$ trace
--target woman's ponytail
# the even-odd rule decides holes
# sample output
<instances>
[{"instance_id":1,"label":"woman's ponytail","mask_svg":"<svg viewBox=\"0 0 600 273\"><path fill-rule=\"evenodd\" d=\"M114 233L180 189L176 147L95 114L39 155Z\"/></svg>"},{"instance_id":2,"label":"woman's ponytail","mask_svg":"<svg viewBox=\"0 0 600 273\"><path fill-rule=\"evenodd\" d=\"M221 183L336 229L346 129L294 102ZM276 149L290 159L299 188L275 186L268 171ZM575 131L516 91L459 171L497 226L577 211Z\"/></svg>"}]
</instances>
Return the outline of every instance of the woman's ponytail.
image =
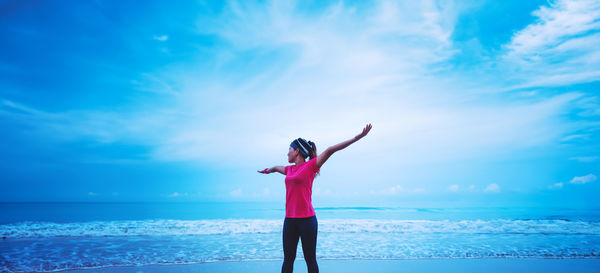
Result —
<instances>
[{"instance_id":1,"label":"woman's ponytail","mask_svg":"<svg viewBox=\"0 0 600 273\"><path fill-rule=\"evenodd\" d=\"M317 148L315 143L311 141L308 141L309 145L311 146L311 150L310 153L309 158L312 159L317 157ZM321 174L320 173L320 169L318 173L317 171L317 175Z\"/></svg>"},{"instance_id":2,"label":"woman's ponytail","mask_svg":"<svg viewBox=\"0 0 600 273\"><path fill-rule=\"evenodd\" d=\"M311 149L309 157L311 159L315 158L317 156L317 152L316 145L314 142L310 141L308 141L308 142L311 147Z\"/></svg>"}]
</instances>

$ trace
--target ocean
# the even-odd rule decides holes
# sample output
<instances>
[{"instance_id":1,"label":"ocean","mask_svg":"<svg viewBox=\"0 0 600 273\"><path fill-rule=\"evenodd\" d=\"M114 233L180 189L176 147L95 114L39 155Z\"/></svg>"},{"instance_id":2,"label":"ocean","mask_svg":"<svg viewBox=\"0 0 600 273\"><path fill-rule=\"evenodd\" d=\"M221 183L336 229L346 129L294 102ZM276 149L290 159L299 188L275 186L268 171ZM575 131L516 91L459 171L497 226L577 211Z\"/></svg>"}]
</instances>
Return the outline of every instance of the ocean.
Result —
<instances>
[{"instance_id":1,"label":"ocean","mask_svg":"<svg viewBox=\"0 0 600 273\"><path fill-rule=\"evenodd\" d=\"M282 229L285 212L283 203L231 203L0 203L0 272L48 272L64 270L136 265L185 264L230 261L250 261L283 260ZM494 258L600 258L600 214L597 210L584 209L514 207L416 208L388 206L343 207L332 204L328 206L316 206L318 229L317 258L353 260L367 259ZM301 243L296 258L302 259Z\"/></svg>"}]
</instances>

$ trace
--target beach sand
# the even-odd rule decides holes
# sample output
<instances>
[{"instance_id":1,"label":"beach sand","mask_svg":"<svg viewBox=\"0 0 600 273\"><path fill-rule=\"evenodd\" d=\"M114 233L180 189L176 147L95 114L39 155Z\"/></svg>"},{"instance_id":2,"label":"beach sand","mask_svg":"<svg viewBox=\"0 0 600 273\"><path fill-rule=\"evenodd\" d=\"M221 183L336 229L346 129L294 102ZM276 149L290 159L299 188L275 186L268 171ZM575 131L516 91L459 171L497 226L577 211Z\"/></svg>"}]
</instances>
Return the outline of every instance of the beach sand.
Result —
<instances>
[{"instance_id":1,"label":"beach sand","mask_svg":"<svg viewBox=\"0 0 600 273\"><path fill-rule=\"evenodd\" d=\"M380 273L405 272L419 273L423 272L434 273L443 272L482 273L505 272L509 273L522 272L541 272L545 273L562 272L576 273L589 272L600 272L600 259L595 258L583 259L558 259L524 258L486 258L480 259L475 258L471 259L429 259L407 260L318 260L320 272L327 273L374 272ZM249 273L280 272L282 261L249 261L247 262L220 262L184 265L163 265L114 267L95 269L62 271L71 273L75 272L84 273L165 273L169 272L178 273L199 273L208 272L212 273L231 272ZM303 260L296 260L293 271L299 273L307 272L306 266Z\"/></svg>"}]
</instances>

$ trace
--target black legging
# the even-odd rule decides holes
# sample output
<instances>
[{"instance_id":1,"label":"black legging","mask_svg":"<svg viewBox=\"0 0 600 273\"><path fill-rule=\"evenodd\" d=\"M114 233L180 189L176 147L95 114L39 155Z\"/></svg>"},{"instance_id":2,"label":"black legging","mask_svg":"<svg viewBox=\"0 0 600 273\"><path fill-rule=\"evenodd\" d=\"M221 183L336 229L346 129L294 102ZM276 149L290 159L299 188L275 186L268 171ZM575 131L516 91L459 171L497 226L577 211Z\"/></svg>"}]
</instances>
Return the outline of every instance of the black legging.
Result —
<instances>
[{"instance_id":1,"label":"black legging","mask_svg":"<svg viewBox=\"0 0 600 273\"><path fill-rule=\"evenodd\" d=\"M282 267L282 273L292 273L299 238L301 238L304 257L307 265L308 273L318 273L319 271L316 259L316 248L318 225L316 215L305 218L285 218L283 228L283 237L284 259Z\"/></svg>"}]
</instances>

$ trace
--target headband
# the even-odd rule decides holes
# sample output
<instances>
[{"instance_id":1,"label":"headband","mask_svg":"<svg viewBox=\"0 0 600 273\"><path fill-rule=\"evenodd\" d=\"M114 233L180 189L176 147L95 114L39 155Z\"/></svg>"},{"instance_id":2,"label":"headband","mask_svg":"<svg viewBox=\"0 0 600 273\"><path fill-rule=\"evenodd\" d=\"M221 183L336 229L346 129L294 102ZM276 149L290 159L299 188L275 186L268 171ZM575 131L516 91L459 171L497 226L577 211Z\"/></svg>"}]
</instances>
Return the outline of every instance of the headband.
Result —
<instances>
[{"instance_id":1,"label":"headband","mask_svg":"<svg viewBox=\"0 0 600 273\"><path fill-rule=\"evenodd\" d=\"M295 140L289 145L292 147L299 150L302 156L305 158L310 155L310 150L312 150L311 147L307 141L301 138L299 138Z\"/></svg>"}]
</instances>

